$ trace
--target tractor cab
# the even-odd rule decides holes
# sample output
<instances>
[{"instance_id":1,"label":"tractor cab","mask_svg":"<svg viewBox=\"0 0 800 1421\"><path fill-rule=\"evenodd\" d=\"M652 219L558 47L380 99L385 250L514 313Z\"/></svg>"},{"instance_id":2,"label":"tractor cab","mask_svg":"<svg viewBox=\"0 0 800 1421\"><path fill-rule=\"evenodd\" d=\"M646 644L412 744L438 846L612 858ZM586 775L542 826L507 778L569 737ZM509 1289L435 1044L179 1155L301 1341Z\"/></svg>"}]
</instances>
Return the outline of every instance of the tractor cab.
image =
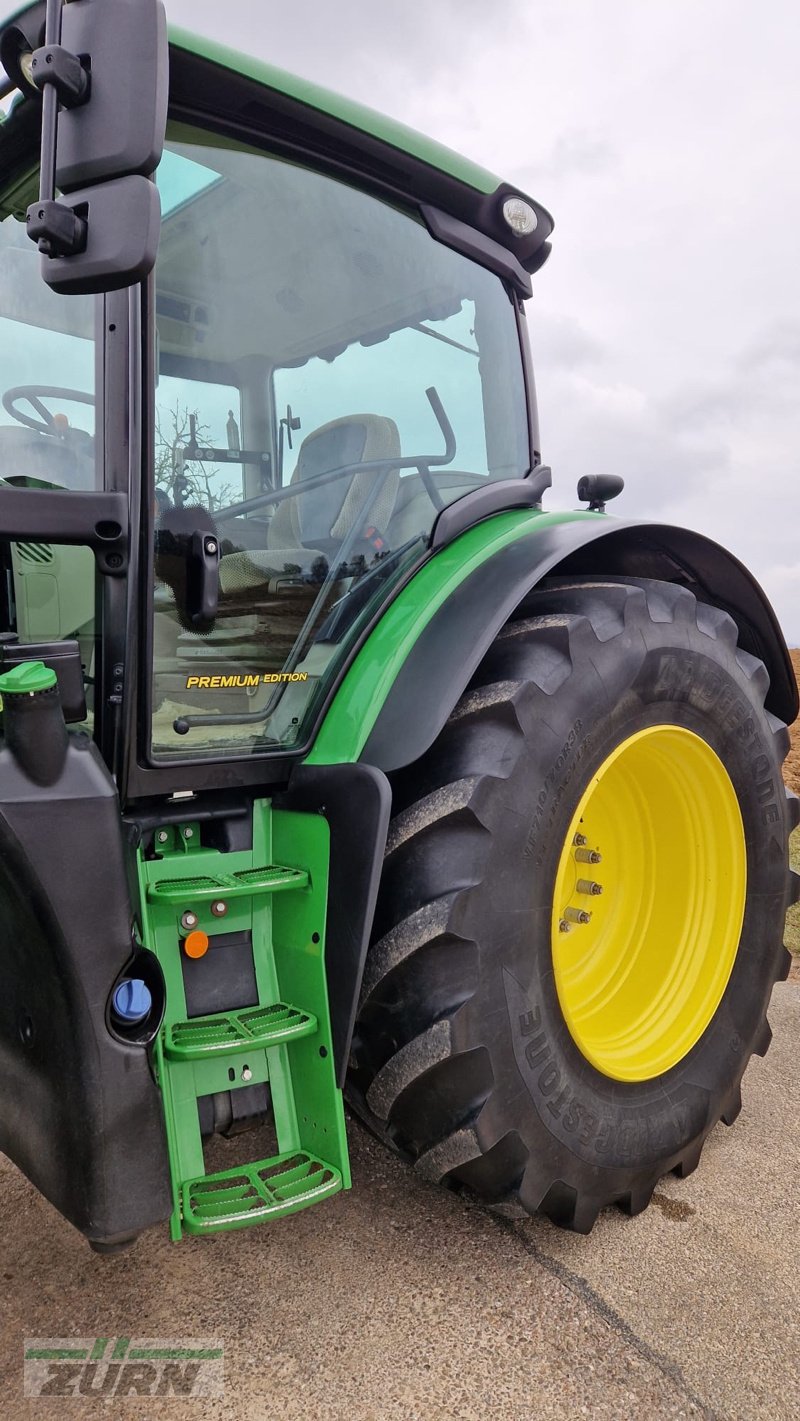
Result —
<instances>
[{"instance_id":1,"label":"tractor cab","mask_svg":"<svg viewBox=\"0 0 800 1421\"><path fill-rule=\"evenodd\" d=\"M30 110L40 101L23 76L25 47L44 37L37 6L5 31L6 60L21 84L2 129L11 178L0 201L0 319L2 323L0 452L3 486L54 492L124 491L136 539L125 599L99 577L93 548L23 537L0 541L2 631L22 644L76 642L86 689L86 726L103 746L123 746L108 720L131 715L135 745L111 768L137 796L169 764L174 786L193 784L190 765L291 754L310 745L323 707L366 627L430 548L433 530L445 509L471 493L523 479L541 462L520 294L530 280L513 249L519 242L497 209L490 223L505 226L506 248L487 235L477 261L467 225L377 179L366 138L353 130L338 161L251 124L232 124L228 110L252 108L260 86L174 43L164 153L152 175L162 214L153 272L121 294L103 289L119 280L113 271L94 279L80 273L84 255L40 256L31 241L28 210L39 186L37 135ZM537 238L521 241L541 261L551 223L542 209L528 205ZM60 128L105 99L100 71L87 107L61 110ZM482 206L480 192L450 178L462 202ZM290 104L286 76L275 75L274 103ZM209 112L199 113L196 95L209 91Z\"/></svg>"},{"instance_id":2,"label":"tractor cab","mask_svg":"<svg viewBox=\"0 0 800 1421\"><path fill-rule=\"evenodd\" d=\"M203 132L175 129L158 173L163 217L155 280L156 361L154 401L156 520L154 535L152 753L162 759L286 750L307 742L324 695L355 638L396 584L424 554L436 518L447 505L485 483L523 477L531 463L516 308L498 278L434 240L418 217L309 167L232 144L212 146ZM219 543L217 606L209 620L193 605L180 560L171 559L173 531L190 526L193 508L202 510L202 524Z\"/></svg>"}]
</instances>

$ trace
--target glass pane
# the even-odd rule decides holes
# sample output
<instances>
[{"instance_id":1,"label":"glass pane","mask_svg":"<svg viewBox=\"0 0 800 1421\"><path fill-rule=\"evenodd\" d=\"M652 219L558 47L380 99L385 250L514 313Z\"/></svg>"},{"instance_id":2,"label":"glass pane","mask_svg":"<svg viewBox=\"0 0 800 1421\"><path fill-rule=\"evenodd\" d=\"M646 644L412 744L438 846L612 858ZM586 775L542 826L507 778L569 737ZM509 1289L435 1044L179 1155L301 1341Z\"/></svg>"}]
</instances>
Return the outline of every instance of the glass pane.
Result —
<instances>
[{"instance_id":1,"label":"glass pane","mask_svg":"<svg viewBox=\"0 0 800 1421\"><path fill-rule=\"evenodd\" d=\"M0 633L14 633L21 644L77 641L86 691L87 715L82 727L91 732L93 721L94 684L97 641L95 630L95 596L96 574L95 559L91 549L79 546L65 546L0 538Z\"/></svg>"},{"instance_id":2,"label":"glass pane","mask_svg":"<svg viewBox=\"0 0 800 1421\"><path fill-rule=\"evenodd\" d=\"M458 466L470 474L489 475L479 356L475 338L475 303L470 301L449 317L392 332L382 343L370 347L355 342L331 362L314 357L302 366L276 370L274 378L275 403L279 410L290 404L302 431L309 431L347 415L352 408L354 390L360 392L364 409L378 408L397 424L402 449L438 451L443 437L424 390L433 385L441 399L455 435ZM520 471L513 444L505 476L512 477ZM447 503L459 494L456 486L442 490ZM402 477L419 478L414 470L405 470ZM285 459L287 480L292 471L292 461Z\"/></svg>"},{"instance_id":3,"label":"glass pane","mask_svg":"<svg viewBox=\"0 0 800 1421\"><path fill-rule=\"evenodd\" d=\"M202 506L212 514L244 497L243 465L229 456L234 453L241 415L239 391L231 386L168 376L160 376L156 396L156 488L172 502ZM230 429L234 450L224 445Z\"/></svg>"},{"instance_id":4,"label":"glass pane","mask_svg":"<svg viewBox=\"0 0 800 1421\"><path fill-rule=\"evenodd\" d=\"M41 279L39 254L26 234L24 221L11 214L0 225L0 478L17 486L43 486L77 490L97 487L94 443L95 407L94 297L65 297L54 294Z\"/></svg>"},{"instance_id":5,"label":"glass pane","mask_svg":"<svg viewBox=\"0 0 800 1421\"><path fill-rule=\"evenodd\" d=\"M239 754L289 748L306 738L318 705L364 625L374 617L410 564L422 557L440 509L485 481L525 475L530 459L523 374L513 302L498 278L433 239L417 217L316 172L254 152L226 147L184 129L175 130L159 174L164 220L157 269L158 364L156 462L156 555L153 747L156 755ZM198 622L198 537L218 541L221 553L219 606L213 625Z\"/></svg>"}]
</instances>

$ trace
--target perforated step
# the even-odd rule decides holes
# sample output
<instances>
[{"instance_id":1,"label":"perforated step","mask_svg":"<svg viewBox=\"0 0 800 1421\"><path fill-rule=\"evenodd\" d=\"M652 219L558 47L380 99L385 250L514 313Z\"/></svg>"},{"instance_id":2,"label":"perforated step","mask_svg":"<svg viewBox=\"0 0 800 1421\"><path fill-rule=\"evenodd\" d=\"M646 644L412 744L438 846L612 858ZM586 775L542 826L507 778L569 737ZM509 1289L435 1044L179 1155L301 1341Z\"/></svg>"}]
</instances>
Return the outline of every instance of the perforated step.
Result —
<instances>
[{"instance_id":1,"label":"perforated step","mask_svg":"<svg viewBox=\"0 0 800 1421\"><path fill-rule=\"evenodd\" d=\"M232 898L272 893L307 887L309 882L308 871L273 865L241 870L229 875L223 874L161 879L147 884L147 897L149 901L177 904L204 902L220 898Z\"/></svg>"},{"instance_id":2,"label":"perforated step","mask_svg":"<svg viewBox=\"0 0 800 1421\"><path fill-rule=\"evenodd\" d=\"M274 1157L184 1183L181 1188L181 1208L183 1229L190 1234L204 1234L253 1225L299 1211L339 1191L344 1185L339 1169L303 1151Z\"/></svg>"},{"instance_id":3,"label":"perforated step","mask_svg":"<svg viewBox=\"0 0 800 1421\"><path fill-rule=\"evenodd\" d=\"M283 1003L273 1004L171 1023L164 1030L164 1053L169 1060L197 1060L234 1054L244 1049L274 1046L312 1034L317 1030L317 1019L313 1014Z\"/></svg>"}]
</instances>

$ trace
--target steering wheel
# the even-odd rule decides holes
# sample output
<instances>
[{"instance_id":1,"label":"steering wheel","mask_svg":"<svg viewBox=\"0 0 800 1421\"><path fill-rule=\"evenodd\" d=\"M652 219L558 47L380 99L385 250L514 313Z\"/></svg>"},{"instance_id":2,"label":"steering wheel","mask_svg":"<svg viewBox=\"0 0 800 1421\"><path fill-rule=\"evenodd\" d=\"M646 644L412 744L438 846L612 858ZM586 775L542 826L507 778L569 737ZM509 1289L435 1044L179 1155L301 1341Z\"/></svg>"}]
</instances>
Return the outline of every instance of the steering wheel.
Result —
<instances>
[{"instance_id":1,"label":"steering wheel","mask_svg":"<svg viewBox=\"0 0 800 1421\"><path fill-rule=\"evenodd\" d=\"M93 395L64 387L37 385L24 385L7 390L2 397L3 408L18 422L41 433L56 436L63 432L55 422L55 417L42 403L43 398L56 398L94 406L95 400ZM26 400L40 418L35 418L19 411L16 407L18 400Z\"/></svg>"}]
</instances>

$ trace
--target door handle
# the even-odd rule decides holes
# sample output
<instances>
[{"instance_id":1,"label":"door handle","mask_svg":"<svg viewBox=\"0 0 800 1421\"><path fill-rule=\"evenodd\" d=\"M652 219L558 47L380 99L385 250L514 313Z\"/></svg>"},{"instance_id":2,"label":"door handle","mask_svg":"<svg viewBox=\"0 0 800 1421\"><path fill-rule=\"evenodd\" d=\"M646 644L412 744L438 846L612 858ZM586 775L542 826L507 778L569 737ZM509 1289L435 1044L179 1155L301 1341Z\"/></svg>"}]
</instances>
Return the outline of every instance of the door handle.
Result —
<instances>
[{"instance_id":1,"label":"door handle","mask_svg":"<svg viewBox=\"0 0 800 1421\"><path fill-rule=\"evenodd\" d=\"M203 634L211 631L218 611L220 542L216 528L207 510L197 507L165 509L155 532L155 576L172 590L180 624L187 630Z\"/></svg>"},{"instance_id":2,"label":"door handle","mask_svg":"<svg viewBox=\"0 0 800 1421\"><path fill-rule=\"evenodd\" d=\"M217 614L219 599L219 540L216 534L196 530L192 536L187 561L187 615L192 627L201 632L211 630Z\"/></svg>"}]
</instances>

